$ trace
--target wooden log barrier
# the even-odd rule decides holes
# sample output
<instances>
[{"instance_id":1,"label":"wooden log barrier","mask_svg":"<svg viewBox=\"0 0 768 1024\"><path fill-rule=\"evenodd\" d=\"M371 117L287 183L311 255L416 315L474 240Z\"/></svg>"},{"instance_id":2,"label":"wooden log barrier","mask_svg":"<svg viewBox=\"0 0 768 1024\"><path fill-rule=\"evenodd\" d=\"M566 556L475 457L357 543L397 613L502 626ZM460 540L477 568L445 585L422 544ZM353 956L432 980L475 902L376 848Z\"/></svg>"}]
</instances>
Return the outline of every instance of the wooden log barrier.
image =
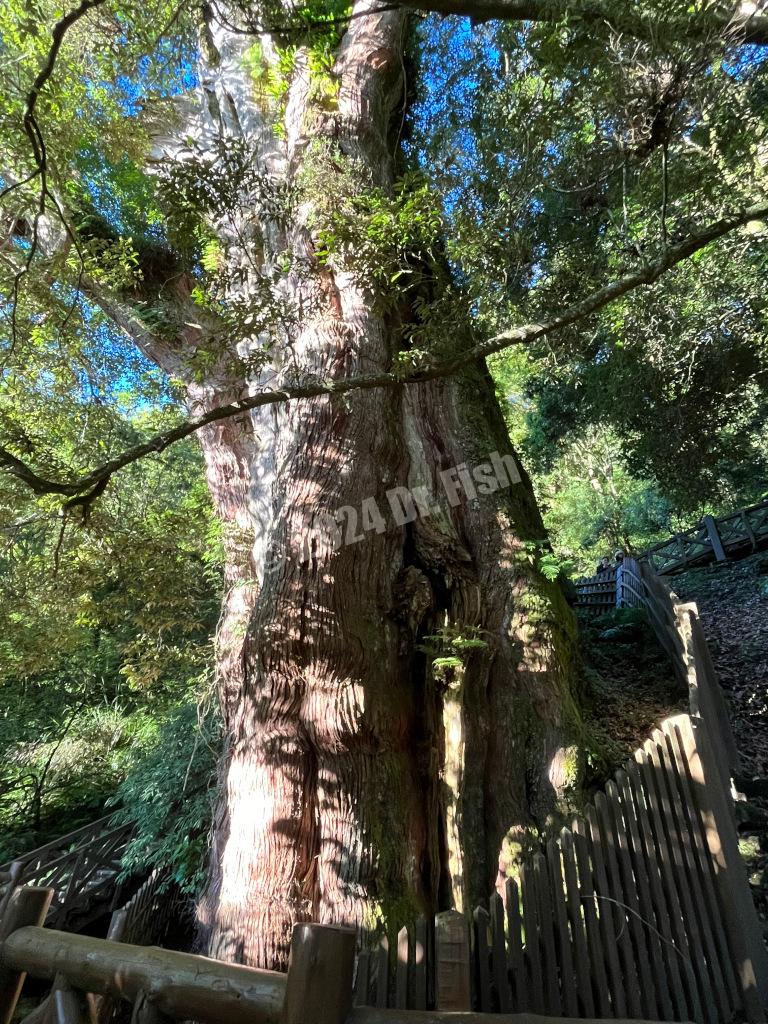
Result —
<instances>
[{"instance_id":1,"label":"wooden log barrier","mask_svg":"<svg viewBox=\"0 0 768 1024\"><path fill-rule=\"evenodd\" d=\"M27 926L39 926L44 922L53 896L53 890L48 888L32 887L20 887L13 890L5 907L3 917L0 923L0 942L6 941L19 929L23 929ZM26 973L25 966L7 964L0 956L0 1023L9 1024L16 1007ZM42 932L43 928L35 927L33 930Z\"/></svg>"},{"instance_id":2,"label":"wooden log barrier","mask_svg":"<svg viewBox=\"0 0 768 1024\"><path fill-rule=\"evenodd\" d=\"M280 1024L287 978L279 973L225 963L205 957L152 947L142 947L36 927L22 927L8 936L0 952L0 972L26 972L35 977L52 980L60 972L75 989L116 997L135 1004L143 992L160 1013L178 1019L190 1019L211 1024Z\"/></svg>"},{"instance_id":3,"label":"wooden log barrier","mask_svg":"<svg viewBox=\"0 0 768 1024\"><path fill-rule=\"evenodd\" d=\"M556 1018L527 1013L499 1014L351 1007L355 932L347 928L299 924L292 945L292 964L288 975L230 964L204 957L152 947L134 946L26 925L10 933L0 949L0 971L16 975L25 971L36 978L58 979L59 993L53 993L49 1005L57 1024L77 1024L77 1008L68 989L97 992L132 1002L136 1008L133 1020L138 1024L154 1024L165 1017L214 1024L393 1024L599 1024L593 1019ZM620 1019L611 1024L631 1024Z\"/></svg>"}]
</instances>

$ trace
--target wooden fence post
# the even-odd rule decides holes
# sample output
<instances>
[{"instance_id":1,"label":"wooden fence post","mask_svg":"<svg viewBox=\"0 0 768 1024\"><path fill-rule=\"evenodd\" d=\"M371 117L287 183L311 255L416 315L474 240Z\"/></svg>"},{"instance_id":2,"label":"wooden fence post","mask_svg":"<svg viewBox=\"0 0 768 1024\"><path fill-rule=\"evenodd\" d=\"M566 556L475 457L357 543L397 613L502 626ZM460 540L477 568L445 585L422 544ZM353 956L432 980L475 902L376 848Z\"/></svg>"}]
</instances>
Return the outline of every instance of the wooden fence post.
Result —
<instances>
[{"instance_id":1,"label":"wooden fence post","mask_svg":"<svg viewBox=\"0 0 768 1024\"><path fill-rule=\"evenodd\" d=\"M143 989L138 995L134 1002L131 1018L131 1024L162 1024L170 1019L162 1013L155 1002L149 998L146 992ZM68 1024L68 1022L58 1022L58 1024Z\"/></svg>"},{"instance_id":2,"label":"wooden fence post","mask_svg":"<svg viewBox=\"0 0 768 1024\"><path fill-rule=\"evenodd\" d=\"M4 943L7 938L16 930L26 926L41 926L45 920L53 895L53 889L37 887L19 887L13 891L7 903L2 921L0 921L0 943ZM26 972L6 967L2 957L2 947L0 947L0 1024L9 1024L17 1004Z\"/></svg>"},{"instance_id":3,"label":"wooden fence post","mask_svg":"<svg viewBox=\"0 0 768 1024\"><path fill-rule=\"evenodd\" d=\"M762 938L762 932L750 891L744 864L739 854L737 833L729 806L730 794L725 785L711 746L711 735L704 720L681 715L669 720L676 732L690 775L693 793L703 825L703 830L714 868L714 879L727 938L732 954L747 1018L751 1021L765 1021L765 1007L768 1003L768 959Z\"/></svg>"},{"instance_id":4,"label":"wooden fence post","mask_svg":"<svg viewBox=\"0 0 768 1024\"><path fill-rule=\"evenodd\" d=\"M86 997L88 1004L91 1024L107 1024L113 1014L115 1006L114 1000L108 995L88 993ZM114 910L111 916L106 937L107 941L122 942L128 922L128 912L124 909Z\"/></svg>"},{"instance_id":5,"label":"wooden fence post","mask_svg":"<svg viewBox=\"0 0 768 1024\"><path fill-rule=\"evenodd\" d=\"M64 975L58 974L54 980L50 998L48 1002L48 1011L45 1018L45 1024L82 1024L84 1019L80 1000L77 994L72 988Z\"/></svg>"},{"instance_id":6,"label":"wooden fence post","mask_svg":"<svg viewBox=\"0 0 768 1024\"><path fill-rule=\"evenodd\" d=\"M351 1009L352 1001L356 938L356 930L348 927L302 923L294 926L292 937L283 1014L283 1024L343 1024Z\"/></svg>"},{"instance_id":7,"label":"wooden fence post","mask_svg":"<svg viewBox=\"0 0 768 1024\"><path fill-rule=\"evenodd\" d=\"M452 910L437 914L435 920L435 961L436 1008L440 1010L466 1011L471 1009L470 951L469 940L469 931L467 919L459 911Z\"/></svg>"},{"instance_id":8,"label":"wooden fence post","mask_svg":"<svg viewBox=\"0 0 768 1024\"><path fill-rule=\"evenodd\" d=\"M706 515L702 517L702 522L706 529L708 538L713 550L713 552L717 561L726 561L727 557L722 542L714 517L710 515Z\"/></svg>"},{"instance_id":9,"label":"wooden fence post","mask_svg":"<svg viewBox=\"0 0 768 1024\"><path fill-rule=\"evenodd\" d=\"M6 881L7 888L0 902L0 923L5 913L5 910L11 898L16 887L22 884L22 877L25 864L24 860L15 860L9 865L8 877Z\"/></svg>"}]
</instances>

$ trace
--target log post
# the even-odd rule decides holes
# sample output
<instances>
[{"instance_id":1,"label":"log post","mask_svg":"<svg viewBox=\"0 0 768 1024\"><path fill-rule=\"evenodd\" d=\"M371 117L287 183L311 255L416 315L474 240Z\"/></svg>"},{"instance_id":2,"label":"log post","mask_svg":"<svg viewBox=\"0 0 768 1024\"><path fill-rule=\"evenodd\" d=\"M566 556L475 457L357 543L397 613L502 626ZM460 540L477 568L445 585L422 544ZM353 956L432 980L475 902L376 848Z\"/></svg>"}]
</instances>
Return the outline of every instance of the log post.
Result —
<instances>
[{"instance_id":1,"label":"log post","mask_svg":"<svg viewBox=\"0 0 768 1024\"><path fill-rule=\"evenodd\" d=\"M45 1024L83 1024L83 1016L80 999L63 974L57 974L54 981L45 1019Z\"/></svg>"},{"instance_id":2,"label":"log post","mask_svg":"<svg viewBox=\"0 0 768 1024\"><path fill-rule=\"evenodd\" d=\"M352 1008L353 979L356 941L356 931L350 927L302 923L294 926L292 937L283 1014L283 1024L343 1024Z\"/></svg>"},{"instance_id":3,"label":"log post","mask_svg":"<svg viewBox=\"0 0 768 1024\"><path fill-rule=\"evenodd\" d=\"M667 721L674 727L676 739L686 764L694 799L697 805L705 839L714 867L714 879L724 927L734 962L747 1020L756 1022L765 1020L765 1007L768 1003L768 962L761 929L750 891L744 863L739 854L737 831L729 808L730 796L713 753L711 735L703 719L680 715Z\"/></svg>"},{"instance_id":4,"label":"log post","mask_svg":"<svg viewBox=\"0 0 768 1024\"><path fill-rule=\"evenodd\" d=\"M702 517L702 522L706 529L708 538L713 550L714 555L717 561L726 561L727 557L722 542L714 517L710 515L706 515Z\"/></svg>"},{"instance_id":5,"label":"log post","mask_svg":"<svg viewBox=\"0 0 768 1024\"><path fill-rule=\"evenodd\" d=\"M38 926L42 925L46 917L53 895L53 889L38 887L19 887L12 892L0 924L0 944L4 942L14 931L29 925ZM8 967L0 947L0 1024L9 1024L17 1004L26 973L25 971Z\"/></svg>"},{"instance_id":6,"label":"log post","mask_svg":"<svg viewBox=\"0 0 768 1024\"><path fill-rule=\"evenodd\" d=\"M436 966L435 977L437 1010L468 1011L471 1007L470 946L467 919L459 912L452 910L437 914L435 920L435 952Z\"/></svg>"}]
</instances>

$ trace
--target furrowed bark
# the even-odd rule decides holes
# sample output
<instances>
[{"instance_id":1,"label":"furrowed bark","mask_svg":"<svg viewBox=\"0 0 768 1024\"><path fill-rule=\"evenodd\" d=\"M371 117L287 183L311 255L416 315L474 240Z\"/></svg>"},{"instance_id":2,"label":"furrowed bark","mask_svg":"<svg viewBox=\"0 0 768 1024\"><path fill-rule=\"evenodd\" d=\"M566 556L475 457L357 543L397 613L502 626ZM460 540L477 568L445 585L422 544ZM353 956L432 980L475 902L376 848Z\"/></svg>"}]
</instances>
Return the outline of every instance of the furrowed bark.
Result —
<instances>
[{"instance_id":1,"label":"furrowed bark","mask_svg":"<svg viewBox=\"0 0 768 1024\"><path fill-rule=\"evenodd\" d=\"M422 912L486 898L530 825L543 825L570 781L563 752L579 730L570 689L570 616L556 588L535 567L544 532L527 477L487 494L460 491L454 501L439 474L456 466L474 467L494 452L511 453L488 370L477 360L450 380L308 398L211 423L200 431L211 491L226 530L227 590L219 633L218 674L228 740L220 775L209 880L198 909L201 928L210 955L261 966L285 968L292 924L310 919L374 929L396 926ZM212 22L196 133L201 147L219 138L244 137L273 175L296 182L320 139L337 148L367 182L389 190L402 113L404 13L359 3L337 54L338 101L329 105L316 102L302 52L287 99L284 138L278 141L244 74L242 52L249 43ZM306 277L291 276L286 287L295 306L306 311L289 346L294 370L333 380L388 372L399 345L400 314L382 313L357 277L332 265ZM245 215L228 241L243 265L234 299L256 286L250 247L266 262L286 248L305 262L314 262L311 194L288 224ZM230 351L188 389L196 415L264 388L267 373L232 377ZM483 639L455 667L433 671L429 638L454 632ZM431 514L398 525L390 511L388 490L419 487ZM340 544L327 515L349 508ZM385 518L361 533L364 510L381 509Z\"/></svg>"}]
</instances>

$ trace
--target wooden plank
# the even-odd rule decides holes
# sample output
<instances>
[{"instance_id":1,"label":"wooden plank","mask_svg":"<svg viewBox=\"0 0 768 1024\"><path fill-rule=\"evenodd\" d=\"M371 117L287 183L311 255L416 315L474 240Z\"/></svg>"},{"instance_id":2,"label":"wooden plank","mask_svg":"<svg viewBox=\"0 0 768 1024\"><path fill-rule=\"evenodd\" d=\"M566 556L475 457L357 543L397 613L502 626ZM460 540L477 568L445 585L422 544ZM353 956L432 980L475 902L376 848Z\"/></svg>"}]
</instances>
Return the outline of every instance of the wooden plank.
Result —
<instances>
[{"instance_id":1,"label":"wooden plank","mask_svg":"<svg viewBox=\"0 0 768 1024\"><path fill-rule=\"evenodd\" d=\"M559 967L555 948L554 925L555 912L553 907L546 861L540 852L533 857L533 870L535 875L542 962L546 1012L552 1016L562 1016L559 985Z\"/></svg>"},{"instance_id":2,"label":"wooden plank","mask_svg":"<svg viewBox=\"0 0 768 1024\"><path fill-rule=\"evenodd\" d=\"M762 933L746 878L745 868L738 851L738 841L728 806L729 796L717 782L720 776L711 754L711 742L704 722L684 715L676 718L693 785L693 794L699 810L710 854L715 866L715 882L725 930L732 950L746 1015L749 1020L761 1020L762 1007L768 1004L768 960L762 940Z\"/></svg>"},{"instance_id":3,"label":"wooden plank","mask_svg":"<svg viewBox=\"0 0 768 1024\"><path fill-rule=\"evenodd\" d=\"M407 1009L409 1005L408 992L409 970L409 936L407 927L403 926L398 933L397 942L397 958L395 982L395 1008L400 1009Z\"/></svg>"},{"instance_id":4,"label":"wooden plank","mask_svg":"<svg viewBox=\"0 0 768 1024\"><path fill-rule=\"evenodd\" d=\"M653 767L655 783L661 804L661 811L667 833L673 869L685 922L690 956L700 996L703 1014L700 1019L710 1024L716 1024L717 1018L716 1001L708 968L701 928L690 880L686 868L681 839L673 812L665 759L660 746L651 739L643 745L648 758Z\"/></svg>"},{"instance_id":5,"label":"wooden plank","mask_svg":"<svg viewBox=\"0 0 768 1024\"><path fill-rule=\"evenodd\" d=\"M661 870L662 885L669 912L675 946L680 956L681 979L689 1009L688 1019L696 1021L704 1020L699 991L693 969L687 930L684 919L672 859L664 827L663 814L655 780L655 770L645 751L641 749L635 756L639 765L658 862Z\"/></svg>"},{"instance_id":6,"label":"wooden plank","mask_svg":"<svg viewBox=\"0 0 768 1024\"><path fill-rule=\"evenodd\" d=\"M564 886L560 847L554 840L549 840L546 848L556 935L557 953L560 969L561 998L564 1015L571 1017L579 1017L579 1009L573 959L572 941L568 926L567 901Z\"/></svg>"},{"instance_id":7,"label":"wooden plank","mask_svg":"<svg viewBox=\"0 0 768 1024\"><path fill-rule=\"evenodd\" d=\"M427 991L428 939L427 919L421 914L416 920L413 963L414 971L413 998L413 1010L426 1010L428 996Z\"/></svg>"},{"instance_id":8,"label":"wooden plank","mask_svg":"<svg viewBox=\"0 0 768 1024\"><path fill-rule=\"evenodd\" d=\"M373 976L375 983L375 1006L379 1008L386 1008L388 1004L389 976L389 946L387 936L382 936L372 958L372 964L374 968Z\"/></svg>"},{"instance_id":9,"label":"wooden plank","mask_svg":"<svg viewBox=\"0 0 768 1024\"><path fill-rule=\"evenodd\" d=\"M581 1009L580 1016L591 1018L595 1017L595 1006L591 978L588 947L583 910L580 898L573 836L569 830L565 828L560 832L560 845L562 852L568 914L572 936L577 985L577 994Z\"/></svg>"},{"instance_id":10,"label":"wooden plank","mask_svg":"<svg viewBox=\"0 0 768 1024\"><path fill-rule=\"evenodd\" d=\"M669 989L665 959L665 952L662 948L661 925L657 918L654 899L652 898L649 871L639 831L641 827L639 811L634 799L627 773L619 770L616 775L616 781L625 811L628 847L633 874L637 884L639 914L646 932L646 938L649 949L659 1020L673 1020L675 1014Z\"/></svg>"},{"instance_id":11,"label":"wooden plank","mask_svg":"<svg viewBox=\"0 0 768 1024\"><path fill-rule=\"evenodd\" d=\"M662 951L669 980L668 987L673 1006L673 1014L670 1020L690 1020L692 1016L681 972L681 954L676 945L676 935L662 879L662 870L660 866L661 854L657 847L651 822L647 795L639 765L634 759L625 765L628 782L639 820L638 837L642 845L642 858L648 880L651 900L655 914L658 931L663 944Z\"/></svg>"},{"instance_id":12,"label":"wooden plank","mask_svg":"<svg viewBox=\"0 0 768 1024\"><path fill-rule=\"evenodd\" d=\"M515 1012L524 1012L530 1009L529 989L523 952L522 925L520 910L520 897L517 883L513 878L508 878L505 883L506 906L508 933L509 964L514 989L513 994L513 1008Z\"/></svg>"},{"instance_id":13,"label":"wooden plank","mask_svg":"<svg viewBox=\"0 0 768 1024\"><path fill-rule=\"evenodd\" d=\"M464 915L452 910L437 914L435 920L435 962L436 1008L441 1010L466 1011L471 1009L470 952L468 923Z\"/></svg>"},{"instance_id":14,"label":"wooden plank","mask_svg":"<svg viewBox=\"0 0 768 1024\"><path fill-rule=\"evenodd\" d=\"M531 865L523 863L519 872L523 912L523 922L525 939L524 955L528 968L528 976L530 987L531 1011L542 1015L545 1011L543 980L537 916L538 912L534 874Z\"/></svg>"},{"instance_id":15,"label":"wooden plank","mask_svg":"<svg viewBox=\"0 0 768 1024\"><path fill-rule=\"evenodd\" d=\"M494 892L490 899L490 914L492 938L492 981L499 1012L508 1013L512 1011L512 1002L509 981L504 922L504 907L502 899L498 892Z\"/></svg>"},{"instance_id":16,"label":"wooden plank","mask_svg":"<svg viewBox=\"0 0 768 1024\"><path fill-rule=\"evenodd\" d=\"M670 752L676 764L679 784L683 797L682 803L692 839L698 874L713 930L717 959L722 970L731 1009L737 1009L741 1004L739 988L715 888L714 867L708 848L692 787L692 783L679 726L674 718L665 721L664 728Z\"/></svg>"},{"instance_id":17,"label":"wooden plank","mask_svg":"<svg viewBox=\"0 0 768 1024\"><path fill-rule=\"evenodd\" d=\"M490 919L488 911L482 907L476 907L473 916L474 934L475 938L474 947L477 983L476 988L478 1003L478 1007L481 1012L492 1012L493 1008L491 989L490 957L489 942Z\"/></svg>"},{"instance_id":18,"label":"wooden plank","mask_svg":"<svg viewBox=\"0 0 768 1024\"><path fill-rule=\"evenodd\" d=\"M369 978L370 952L367 950L361 950L358 955L355 975L353 1005L358 1006L364 1006L368 1005L369 992Z\"/></svg>"},{"instance_id":19,"label":"wooden plank","mask_svg":"<svg viewBox=\"0 0 768 1024\"><path fill-rule=\"evenodd\" d=\"M738 772L740 765L740 757L731 725L728 709L725 699L698 613L697 606L689 606L690 629L695 665L696 681L705 698L702 716L711 730L716 733L722 747L718 744L713 750L723 762L723 776L725 787L729 788L730 776Z\"/></svg>"},{"instance_id":20,"label":"wooden plank","mask_svg":"<svg viewBox=\"0 0 768 1024\"><path fill-rule=\"evenodd\" d=\"M597 912L594 883L590 858L590 850L587 837L588 829L584 822L578 819L572 825L574 847L579 875L579 891L585 922L591 974L598 1017L611 1017L616 1015L611 1003L610 991L606 969L606 952L603 945L600 929L600 920Z\"/></svg>"},{"instance_id":21,"label":"wooden plank","mask_svg":"<svg viewBox=\"0 0 768 1024\"><path fill-rule=\"evenodd\" d=\"M587 826L587 836L593 870L594 893L596 898L596 908L606 968L606 977L611 999L611 1015L620 1018L627 1016L626 981L620 966L617 939L622 931L624 922L615 904L606 869L603 842L600 834L597 811L594 806L588 806L586 810Z\"/></svg>"},{"instance_id":22,"label":"wooden plank","mask_svg":"<svg viewBox=\"0 0 768 1024\"><path fill-rule=\"evenodd\" d=\"M664 761L672 811L675 817L674 827L681 838L681 847L694 907L697 916L701 939L719 1020L730 1020L733 1008L714 933L715 921L719 921L720 913L716 900L710 905L707 891L703 883L696 859L694 834L698 829L692 829L686 810L686 805L689 795L678 770L678 766L669 742L669 735L659 730L654 730L652 737L656 742ZM740 1005L737 997L736 1006Z\"/></svg>"},{"instance_id":23,"label":"wooden plank","mask_svg":"<svg viewBox=\"0 0 768 1024\"><path fill-rule=\"evenodd\" d=\"M616 784L609 780L606 785L605 794L605 807L616 841L616 849L624 901L627 910L628 932L631 937L635 964L640 985L640 1002L643 1016L649 1019L658 1019L660 1012L657 1005L654 980L652 975L650 949L647 942L638 895L638 887L633 873L623 807Z\"/></svg>"}]
</instances>

